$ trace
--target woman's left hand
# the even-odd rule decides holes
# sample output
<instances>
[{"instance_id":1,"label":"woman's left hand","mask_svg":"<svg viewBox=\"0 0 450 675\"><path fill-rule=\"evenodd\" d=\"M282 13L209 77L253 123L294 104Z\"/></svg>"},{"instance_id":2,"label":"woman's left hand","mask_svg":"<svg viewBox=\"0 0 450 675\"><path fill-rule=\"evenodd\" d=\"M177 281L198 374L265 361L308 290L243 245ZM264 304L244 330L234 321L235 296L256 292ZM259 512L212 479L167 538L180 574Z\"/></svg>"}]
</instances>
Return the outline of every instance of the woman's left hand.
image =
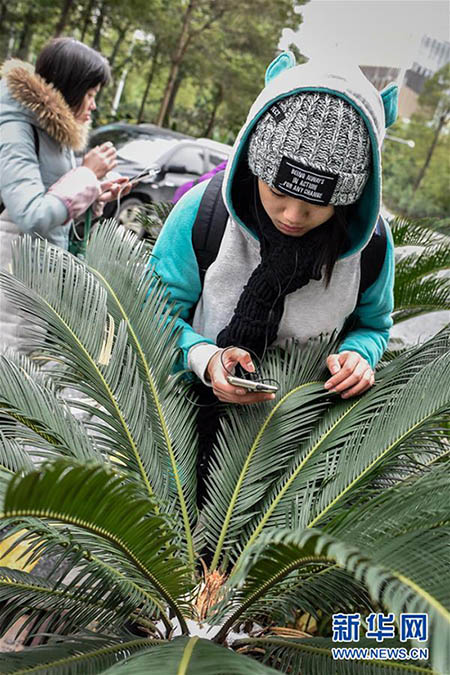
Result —
<instances>
[{"instance_id":1,"label":"woman's left hand","mask_svg":"<svg viewBox=\"0 0 450 675\"><path fill-rule=\"evenodd\" d=\"M118 177L113 180L101 181L101 193L99 197L99 201L104 203L116 200L119 194L121 198L129 194L132 186L127 177Z\"/></svg>"},{"instance_id":2,"label":"woman's left hand","mask_svg":"<svg viewBox=\"0 0 450 675\"><path fill-rule=\"evenodd\" d=\"M325 382L324 388L332 392L340 393L342 398L349 398L362 393L371 387L375 381L375 377L374 372L366 360L361 355L356 352L350 351L345 351L338 354L332 354L327 359L327 366L333 376Z\"/></svg>"}]
</instances>

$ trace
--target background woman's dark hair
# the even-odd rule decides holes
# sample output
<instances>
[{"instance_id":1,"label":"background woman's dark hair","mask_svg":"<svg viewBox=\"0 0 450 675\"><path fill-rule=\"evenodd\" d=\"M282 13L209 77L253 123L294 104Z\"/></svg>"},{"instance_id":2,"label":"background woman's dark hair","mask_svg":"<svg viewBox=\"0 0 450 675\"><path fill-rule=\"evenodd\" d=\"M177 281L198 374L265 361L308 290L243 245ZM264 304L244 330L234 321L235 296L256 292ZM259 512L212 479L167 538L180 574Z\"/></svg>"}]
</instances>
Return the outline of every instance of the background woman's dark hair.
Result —
<instances>
[{"instance_id":1,"label":"background woman's dark hair","mask_svg":"<svg viewBox=\"0 0 450 675\"><path fill-rule=\"evenodd\" d=\"M69 106L75 111L80 107L88 90L99 85L103 86L111 80L111 74L108 62L100 53L78 41L72 38L57 38L50 41L42 50L38 56L35 69L36 73L52 84L61 92Z\"/></svg>"}]
</instances>

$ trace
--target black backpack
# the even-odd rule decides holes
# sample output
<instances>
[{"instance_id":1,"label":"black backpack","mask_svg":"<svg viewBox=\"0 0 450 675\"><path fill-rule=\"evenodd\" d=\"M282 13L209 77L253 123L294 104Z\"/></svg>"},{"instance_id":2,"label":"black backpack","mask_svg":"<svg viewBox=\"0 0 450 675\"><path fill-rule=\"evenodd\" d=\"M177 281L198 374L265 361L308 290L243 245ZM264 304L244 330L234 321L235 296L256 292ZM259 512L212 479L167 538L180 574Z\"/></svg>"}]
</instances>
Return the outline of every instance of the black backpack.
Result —
<instances>
[{"instance_id":1,"label":"black backpack","mask_svg":"<svg viewBox=\"0 0 450 675\"><path fill-rule=\"evenodd\" d=\"M217 257L229 215L224 204L221 191L224 175L222 171L215 174L211 179L201 200L192 232L192 241L198 264L201 284L203 288L204 278L207 270ZM387 236L383 218L379 216L375 230L368 244L363 250L361 256L361 268L359 292L358 297L374 283L380 274L384 262L387 245Z\"/></svg>"}]
</instances>

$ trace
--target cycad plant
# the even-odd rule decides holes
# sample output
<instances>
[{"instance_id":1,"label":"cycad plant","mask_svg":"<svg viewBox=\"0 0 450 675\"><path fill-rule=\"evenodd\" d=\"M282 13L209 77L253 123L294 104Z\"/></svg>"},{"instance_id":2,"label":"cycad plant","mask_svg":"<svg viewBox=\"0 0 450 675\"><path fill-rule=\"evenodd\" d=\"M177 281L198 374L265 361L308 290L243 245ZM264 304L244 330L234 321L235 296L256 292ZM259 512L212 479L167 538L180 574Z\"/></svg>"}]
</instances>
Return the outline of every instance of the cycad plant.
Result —
<instances>
[{"instance_id":1,"label":"cycad plant","mask_svg":"<svg viewBox=\"0 0 450 675\"><path fill-rule=\"evenodd\" d=\"M430 341L396 357L378 372L376 386L358 399L343 400L324 391L324 359L334 345L313 341L308 347L269 351L261 367L281 385L275 401L255 406L225 408L202 513L196 507L196 401L189 381L181 374L169 376L177 359L175 314L165 290L149 273L147 249L134 236L107 224L93 232L85 263L48 244L26 238L15 246L14 277L3 272L0 284L12 301L28 315L34 360L10 353L0 357L0 401L3 424L0 483L4 538L21 547L28 570L37 559L48 561L44 572L0 568L1 617L3 632L19 624L31 647L0 657L1 673L134 673L207 675L282 672L301 675L450 672L449 526L450 514L447 428L450 409L450 334L445 330ZM401 661L333 659L332 614L360 614L362 646L380 646L364 633L371 614L427 614L429 641L388 642L390 646L429 648L429 659ZM299 611L314 618L320 627L314 636L291 627Z\"/></svg>"},{"instance_id":2,"label":"cycad plant","mask_svg":"<svg viewBox=\"0 0 450 675\"><path fill-rule=\"evenodd\" d=\"M413 220L397 217L391 224L392 232L397 254L396 258L395 309L393 316L395 324L416 316L436 311L450 310L450 237L438 232L427 220Z\"/></svg>"}]
</instances>

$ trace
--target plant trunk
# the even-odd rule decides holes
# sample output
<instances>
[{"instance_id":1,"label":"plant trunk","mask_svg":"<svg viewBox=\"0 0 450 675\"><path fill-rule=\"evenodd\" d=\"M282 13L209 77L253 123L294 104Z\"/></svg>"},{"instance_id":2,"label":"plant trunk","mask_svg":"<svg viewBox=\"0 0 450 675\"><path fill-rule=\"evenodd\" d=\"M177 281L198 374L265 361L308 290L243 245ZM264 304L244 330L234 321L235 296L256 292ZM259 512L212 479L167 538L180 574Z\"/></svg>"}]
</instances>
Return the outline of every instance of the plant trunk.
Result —
<instances>
[{"instance_id":1,"label":"plant trunk","mask_svg":"<svg viewBox=\"0 0 450 675\"><path fill-rule=\"evenodd\" d=\"M176 80L172 89L169 101L167 107L165 116L162 122L162 126L169 126L170 118L179 89L182 82L184 78L184 73L179 69Z\"/></svg>"},{"instance_id":2,"label":"plant trunk","mask_svg":"<svg viewBox=\"0 0 450 675\"><path fill-rule=\"evenodd\" d=\"M221 84L217 84L217 91L214 99L213 108L207 125L205 129L202 134L203 137L210 137L214 126L216 117L217 111L223 99L223 88Z\"/></svg>"},{"instance_id":3,"label":"plant trunk","mask_svg":"<svg viewBox=\"0 0 450 675\"><path fill-rule=\"evenodd\" d=\"M110 55L108 59L111 70L113 70L114 64L118 54L120 46L124 38L126 33L129 28L129 23L123 28L118 30L118 35L117 39L114 44L113 48Z\"/></svg>"},{"instance_id":4,"label":"plant trunk","mask_svg":"<svg viewBox=\"0 0 450 675\"><path fill-rule=\"evenodd\" d=\"M440 133L445 123L446 119L446 114L443 114L439 119L439 120L433 140L429 149L423 166L417 178L413 188L413 194L416 193L423 179L427 169L431 161L432 156L436 147Z\"/></svg>"},{"instance_id":5,"label":"plant trunk","mask_svg":"<svg viewBox=\"0 0 450 675\"><path fill-rule=\"evenodd\" d=\"M92 42L91 47L99 52L101 48L101 34L105 16L105 0L102 0L99 11L99 13L96 20L94 36Z\"/></svg>"},{"instance_id":6,"label":"plant trunk","mask_svg":"<svg viewBox=\"0 0 450 675\"><path fill-rule=\"evenodd\" d=\"M67 25L70 14L73 7L74 0L65 0L63 7L62 7L59 20L55 30L54 37L59 37L62 33Z\"/></svg>"},{"instance_id":7,"label":"plant trunk","mask_svg":"<svg viewBox=\"0 0 450 675\"><path fill-rule=\"evenodd\" d=\"M29 57L29 50L31 42L32 36L32 31L34 24L34 18L33 11L34 10L30 9L27 14L24 18L23 25L21 32L19 36L19 41L16 56L20 59L27 61Z\"/></svg>"},{"instance_id":8,"label":"plant trunk","mask_svg":"<svg viewBox=\"0 0 450 675\"><path fill-rule=\"evenodd\" d=\"M90 24L95 0L90 0L86 9L84 13L83 21L83 25L81 30L80 39L81 43L85 40L86 34Z\"/></svg>"},{"instance_id":9,"label":"plant trunk","mask_svg":"<svg viewBox=\"0 0 450 675\"><path fill-rule=\"evenodd\" d=\"M142 98L138 115L137 119L137 123L141 123L143 120L146 101L149 93L154 76L156 68L159 49L157 45L153 51L152 63L148 75L145 90Z\"/></svg>"},{"instance_id":10,"label":"plant trunk","mask_svg":"<svg viewBox=\"0 0 450 675\"><path fill-rule=\"evenodd\" d=\"M190 0L184 16L182 27L175 53L171 61L171 66L165 90L158 114L156 124L161 125L166 117L169 104L181 64L183 60L191 37L189 33L189 26L195 6L197 0Z\"/></svg>"}]
</instances>

